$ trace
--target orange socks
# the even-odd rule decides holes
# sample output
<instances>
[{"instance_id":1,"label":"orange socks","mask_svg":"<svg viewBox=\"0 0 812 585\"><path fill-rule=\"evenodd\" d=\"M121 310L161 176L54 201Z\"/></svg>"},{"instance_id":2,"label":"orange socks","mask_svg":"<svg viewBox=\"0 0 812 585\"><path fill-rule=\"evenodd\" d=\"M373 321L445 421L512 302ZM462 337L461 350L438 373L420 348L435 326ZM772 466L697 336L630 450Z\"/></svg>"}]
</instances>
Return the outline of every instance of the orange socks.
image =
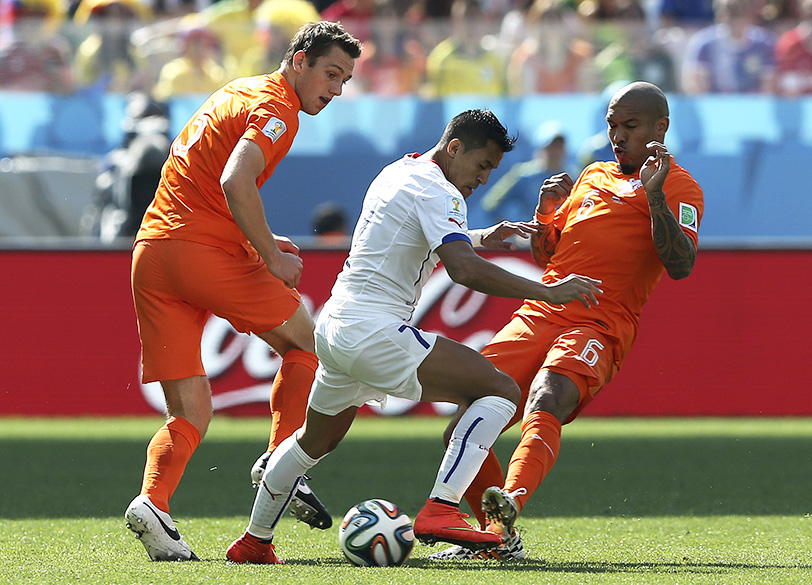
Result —
<instances>
[{"instance_id":1,"label":"orange socks","mask_svg":"<svg viewBox=\"0 0 812 585\"><path fill-rule=\"evenodd\" d=\"M283 441L301 427L304 422L309 394L318 364L318 357L313 353L296 349L292 349L287 352L274 380L270 401L270 406L272 417L272 423L268 451L272 451Z\"/></svg>"},{"instance_id":2,"label":"orange socks","mask_svg":"<svg viewBox=\"0 0 812 585\"><path fill-rule=\"evenodd\" d=\"M558 419L549 413L541 411L532 412L523 422L521 441L512 455L504 487L505 491L511 491L521 488L526 488L526 494L516 495L515 499L520 510L554 465L557 459L560 449L562 426Z\"/></svg>"},{"instance_id":3,"label":"orange socks","mask_svg":"<svg viewBox=\"0 0 812 585\"><path fill-rule=\"evenodd\" d=\"M486 523L485 515L482 509L482 495L485 489L494 486L499 486L503 485L504 479L504 474L500 463L492 448L491 448L477 475L466 492L464 497L478 521L481 529L485 529Z\"/></svg>"},{"instance_id":4,"label":"orange socks","mask_svg":"<svg viewBox=\"0 0 812 585\"><path fill-rule=\"evenodd\" d=\"M147 458L142 486L141 495L147 495L156 507L165 512L169 513L169 500L178 486L188 462L201 440L200 433L187 419L171 417L154 435L147 448Z\"/></svg>"}]
</instances>

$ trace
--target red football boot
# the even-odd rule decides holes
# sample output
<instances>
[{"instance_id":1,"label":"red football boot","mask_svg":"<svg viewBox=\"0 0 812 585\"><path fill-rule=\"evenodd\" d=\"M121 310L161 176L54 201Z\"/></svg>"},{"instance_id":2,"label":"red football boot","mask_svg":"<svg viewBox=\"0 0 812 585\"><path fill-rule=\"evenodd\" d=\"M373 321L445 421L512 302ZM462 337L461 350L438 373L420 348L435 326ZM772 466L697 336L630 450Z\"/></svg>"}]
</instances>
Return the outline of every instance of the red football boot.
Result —
<instances>
[{"instance_id":1,"label":"red football boot","mask_svg":"<svg viewBox=\"0 0 812 585\"><path fill-rule=\"evenodd\" d=\"M476 529L463 519L469 516L460 512L458 507L429 499L420 511L414 521L414 532L417 539L426 544L433 544L439 541L455 544L476 551L498 547L503 543L500 536L493 533Z\"/></svg>"},{"instance_id":2,"label":"red football boot","mask_svg":"<svg viewBox=\"0 0 812 585\"><path fill-rule=\"evenodd\" d=\"M227 550L226 555L227 560L237 563L270 564L281 564L285 562L276 557L274 544L263 542L259 539L247 533L246 533L231 544Z\"/></svg>"}]
</instances>

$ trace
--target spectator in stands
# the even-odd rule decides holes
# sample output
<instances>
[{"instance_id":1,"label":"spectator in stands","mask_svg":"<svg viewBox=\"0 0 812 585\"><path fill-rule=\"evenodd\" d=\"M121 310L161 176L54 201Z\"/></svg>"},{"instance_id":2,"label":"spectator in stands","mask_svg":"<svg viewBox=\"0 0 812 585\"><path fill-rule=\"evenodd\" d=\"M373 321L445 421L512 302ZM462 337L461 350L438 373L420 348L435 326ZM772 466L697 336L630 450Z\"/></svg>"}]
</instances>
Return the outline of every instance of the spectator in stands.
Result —
<instances>
[{"instance_id":1,"label":"spectator in stands","mask_svg":"<svg viewBox=\"0 0 812 585\"><path fill-rule=\"evenodd\" d=\"M422 12L413 9L414 5L401 6L394 0L382 0L376 3L376 10L371 31L371 36L364 45L364 52L356 68L355 79L362 84L364 90L380 96L393 96L417 93L425 81L426 69L426 51L419 37L422 17Z\"/></svg>"},{"instance_id":2,"label":"spectator in stands","mask_svg":"<svg viewBox=\"0 0 812 585\"><path fill-rule=\"evenodd\" d=\"M509 8L501 19L499 26L497 42L498 50L507 56L511 55L526 38L528 35L527 28L530 18L529 14L537 0L510 0L510 4ZM554 2L558 0L540 0L545 3Z\"/></svg>"},{"instance_id":3,"label":"spectator in stands","mask_svg":"<svg viewBox=\"0 0 812 585\"><path fill-rule=\"evenodd\" d=\"M350 242L348 218L344 210L337 204L331 201L327 201L317 206L312 215L311 222L317 245L330 247L347 246Z\"/></svg>"},{"instance_id":4,"label":"spectator in stands","mask_svg":"<svg viewBox=\"0 0 812 585\"><path fill-rule=\"evenodd\" d=\"M145 211L154 196L170 146L168 117L163 105L153 100L144 92L134 92L129 95L124 118L121 124L124 135L122 145L109 153L105 159L102 170L97 178L93 204L82 219L83 230L86 234L98 237L107 244L118 238L134 238Z\"/></svg>"},{"instance_id":5,"label":"spectator in stands","mask_svg":"<svg viewBox=\"0 0 812 585\"><path fill-rule=\"evenodd\" d=\"M223 51L223 63L229 78L235 78L239 76L240 63L247 51L256 44L255 35L256 26L255 19L255 12L264 0L220 0L199 12L202 23L218 37Z\"/></svg>"},{"instance_id":6,"label":"spectator in stands","mask_svg":"<svg viewBox=\"0 0 812 585\"><path fill-rule=\"evenodd\" d=\"M283 59L290 41L303 24L320 20L319 14L309 0L272 0L261 3L254 13L255 29L255 44L245 52L240 61L238 75L242 77L262 74L276 70Z\"/></svg>"},{"instance_id":7,"label":"spectator in stands","mask_svg":"<svg viewBox=\"0 0 812 585\"><path fill-rule=\"evenodd\" d=\"M590 91L597 88L590 82L596 78L590 74L589 65L593 56L593 46L580 36L578 12L565 0L536 0L528 10L526 25L527 37L512 53L508 68L508 82L511 95L522 95L530 93L548 93Z\"/></svg>"},{"instance_id":8,"label":"spectator in stands","mask_svg":"<svg viewBox=\"0 0 812 585\"><path fill-rule=\"evenodd\" d=\"M770 31L756 24L759 14L757 0L713 0L717 23L699 31L689 40L683 65L683 88L688 93L760 93L773 91L775 68L775 35Z\"/></svg>"},{"instance_id":9,"label":"spectator in stands","mask_svg":"<svg viewBox=\"0 0 812 585\"><path fill-rule=\"evenodd\" d=\"M2 21L5 25L12 24L11 37L15 40L21 40L27 42L33 42L57 34L66 19L66 6L61 0L4 0Z\"/></svg>"},{"instance_id":10,"label":"spectator in stands","mask_svg":"<svg viewBox=\"0 0 812 585\"><path fill-rule=\"evenodd\" d=\"M573 173L570 163L567 143L562 124L557 120L549 120L539 126L533 138L534 155L531 160L514 164L489 190L480 202L482 207L494 223L504 220L515 221L523 221L527 219L528 209L532 209L538 199L539 188L546 179L556 174L564 172Z\"/></svg>"},{"instance_id":11,"label":"spectator in stands","mask_svg":"<svg viewBox=\"0 0 812 585\"><path fill-rule=\"evenodd\" d=\"M81 0L74 16L74 22L80 26L89 24L94 31L77 48L74 61L77 83L80 87L87 88L91 87L99 91L126 92L138 90L148 90L153 83L145 63L139 56L130 38L131 31L137 25L149 20L151 14L148 8L139 0Z\"/></svg>"},{"instance_id":12,"label":"spectator in stands","mask_svg":"<svg viewBox=\"0 0 812 585\"><path fill-rule=\"evenodd\" d=\"M6 90L42 92L64 94L71 93L75 88L70 47L67 40L57 35L53 35L36 42L28 42L21 40L14 40L0 51L0 89Z\"/></svg>"},{"instance_id":13,"label":"spectator in stands","mask_svg":"<svg viewBox=\"0 0 812 585\"><path fill-rule=\"evenodd\" d=\"M585 0L579 6L579 11L589 22L596 53L593 63L594 74L598 77L601 89L619 80L636 79L635 44L640 43L639 38L648 36L645 14L638 0ZM644 50L641 58L655 57ZM642 46L648 49L649 43L644 39Z\"/></svg>"},{"instance_id":14,"label":"spectator in stands","mask_svg":"<svg viewBox=\"0 0 812 585\"><path fill-rule=\"evenodd\" d=\"M705 27L713 23L714 15L713 0L660 0L657 10L658 27L668 27L695 28Z\"/></svg>"},{"instance_id":15,"label":"spectator in stands","mask_svg":"<svg viewBox=\"0 0 812 585\"><path fill-rule=\"evenodd\" d=\"M641 81L646 81L659 87L664 93L672 93L680 90L678 64L670 46L671 38L667 31L660 29L648 32L641 23L639 27L633 30L629 40L628 52L629 62L631 68L629 78ZM624 79L620 78L611 81L619 81Z\"/></svg>"},{"instance_id":16,"label":"spectator in stands","mask_svg":"<svg viewBox=\"0 0 812 585\"><path fill-rule=\"evenodd\" d=\"M57 0L8 0L4 3L3 22L5 26L0 37L0 88L5 90L59 93L71 93L74 87L71 46L59 30L65 19L65 6Z\"/></svg>"},{"instance_id":17,"label":"spectator in stands","mask_svg":"<svg viewBox=\"0 0 812 585\"><path fill-rule=\"evenodd\" d=\"M210 4L208 0L149 0L148 3L157 21L167 20L196 13L200 9Z\"/></svg>"},{"instance_id":18,"label":"spectator in stands","mask_svg":"<svg viewBox=\"0 0 812 585\"><path fill-rule=\"evenodd\" d=\"M337 0L321 11L321 19L336 22L341 22L348 32L363 42L368 41L371 37L372 18L373 18L375 11L376 0Z\"/></svg>"},{"instance_id":19,"label":"spectator in stands","mask_svg":"<svg viewBox=\"0 0 812 585\"><path fill-rule=\"evenodd\" d=\"M182 19L177 34L180 56L164 64L160 71L158 81L153 90L154 97L160 101L165 101L173 96L183 94L202 94L209 95L228 81L225 71L219 61L219 41L215 35L199 22L196 15L190 15Z\"/></svg>"},{"instance_id":20,"label":"spectator in stands","mask_svg":"<svg viewBox=\"0 0 812 585\"><path fill-rule=\"evenodd\" d=\"M443 98L454 95L465 94L500 96L506 93L505 63L499 54L483 45L484 30L479 26L481 22L481 11L478 0L454 0L451 10L451 35L439 43L429 54L427 60L427 83L426 90L429 96L435 98Z\"/></svg>"},{"instance_id":21,"label":"spectator in stands","mask_svg":"<svg viewBox=\"0 0 812 585\"><path fill-rule=\"evenodd\" d=\"M801 20L795 27L783 33L778 39L775 50L777 78L777 90L781 95L794 96L802 94L812 94L812 0L800 0L798 8Z\"/></svg>"},{"instance_id":22,"label":"spectator in stands","mask_svg":"<svg viewBox=\"0 0 812 585\"><path fill-rule=\"evenodd\" d=\"M425 15L429 21L436 19L446 19L450 17L453 0L420 0L424 7Z\"/></svg>"}]
</instances>

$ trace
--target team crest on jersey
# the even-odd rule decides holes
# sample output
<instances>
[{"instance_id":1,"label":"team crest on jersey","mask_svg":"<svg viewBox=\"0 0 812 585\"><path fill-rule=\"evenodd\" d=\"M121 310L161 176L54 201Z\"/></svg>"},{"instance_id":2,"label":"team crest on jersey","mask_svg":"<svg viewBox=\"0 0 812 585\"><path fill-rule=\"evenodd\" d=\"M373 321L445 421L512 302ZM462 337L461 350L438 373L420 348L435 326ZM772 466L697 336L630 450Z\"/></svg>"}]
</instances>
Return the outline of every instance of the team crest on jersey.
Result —
<instances>
[{"instance_id":1,"label":"team crest on jersey","mask_svg":"<svg viewBox=\"0 0 812 585\"><path fill-rule=\"evenodd\" d=\"M272 117L262 130L263 134L267 136L275 143L280 136L285 132L287 128L285 123L280 119L276 117Z\"/></svg>"},{"instance_id":2,"label":"team crest on jersey","mask_svg":"<svg viewBox=\"0 0 812 585\"><path fill-rule=\"evenodd\" d=\"M446 197L447 214L449 218L456 218L463 219L465 218L464 205L464 200L460 197L449 195Z\"/></svg>"},{"instance_id":3,"label":"team crest on jersey","mask_svg":"<svg viewBox=\"0 0 812 585\"><path fill-rule=\"evenodd\" d=\"M679 222L681 226L688 228L696 232L698 231L698 214L695 207L686 203L680 202L679 209Z\"/></svg>"},{"instance_id":4,"label":"team crest on jersey","mask_svg":"<svg viewBox=\"0 0 812 585\"><path fill-rule=\"evenodd\" d=\"M625 182L620 182L618 185L618 192L614 197L626 197L633 196L635 192L638 188L642 187L642 183L639 179L633 178Z\"/></svg>"}]
</instances>

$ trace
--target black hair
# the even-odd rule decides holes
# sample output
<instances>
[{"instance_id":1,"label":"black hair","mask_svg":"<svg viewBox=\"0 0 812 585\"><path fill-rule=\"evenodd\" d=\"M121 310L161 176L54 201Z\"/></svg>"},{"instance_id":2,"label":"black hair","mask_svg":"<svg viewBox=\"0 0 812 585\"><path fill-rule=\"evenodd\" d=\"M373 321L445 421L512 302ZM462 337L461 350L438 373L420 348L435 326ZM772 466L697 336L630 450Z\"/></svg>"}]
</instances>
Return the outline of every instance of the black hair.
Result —
<instances>
[{"instance_id":1,"label":"black hair","mask_svg":"<svg viewBox=\"0 0 812 585\"><path fill-rule=\"evenodd\" d=\"M302 26L291 41L283 60L287 64L292 65L294 54L300 51L304 51L309 65L313 65L317 58L327 54L333 46L337 45L348 54L351 58L356 59L361 55L362 43L345 30L339 22L320 21L306 24Z\"/></svg>"},{"instance_id":2,"label":"black hair","mask_svg":"<svg viewBox=\"0 0 812 585\"><path fill-rule=\"evenodd\" d=\"M447 126L440 140L440 145L446 147L454 138L459 139L467 150L474 150L485 147L488 141L493 141L503 153L512 151L515 147L516 138L508 135L507 130L490 110L476 109L463 112L454 117Z\"/></svg>"},{"instance_id":3,"label":"black hair","mask_svg":"<svg viewBox=\"0 0 812 585\"><path fill-rule=\"evenodd\" d=\"M329 233L341 232L342 233L346 232L348 225L347 217L342 208L332 202L325 202L316 207L312 216L312 223L313 231L318 235Z\"/></svg>"}]
</instances>

